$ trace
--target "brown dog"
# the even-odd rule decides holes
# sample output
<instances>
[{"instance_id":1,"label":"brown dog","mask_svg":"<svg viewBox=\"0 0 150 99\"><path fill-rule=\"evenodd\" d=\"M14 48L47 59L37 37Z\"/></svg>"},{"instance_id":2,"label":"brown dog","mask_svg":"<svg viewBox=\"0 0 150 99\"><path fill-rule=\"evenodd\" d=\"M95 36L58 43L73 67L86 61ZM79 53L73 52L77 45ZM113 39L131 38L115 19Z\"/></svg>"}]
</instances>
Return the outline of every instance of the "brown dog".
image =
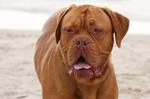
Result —
<instances>
[{"instance_id":1,"label":"brown dog","mask_svg":"<svg viewBox=\"0 0 150 99\"><path fill-rule=\"evenodd\" d=\"M125 35L128 29L129 24L129 20L125 17L120 14L109 9L90 5L86 5L78 6L73 5L72 7L62 9L49 18L44 27L43 32L37 43L37 47L35 55L35 64L37 73L42 87L43 99L118 99L118 90L114 71L113 66L111 62L111 52L113 45L114 40L113 33L115 34L116 43L119 48L121 45L121 41Z\"/></svg>"}]
</instances>

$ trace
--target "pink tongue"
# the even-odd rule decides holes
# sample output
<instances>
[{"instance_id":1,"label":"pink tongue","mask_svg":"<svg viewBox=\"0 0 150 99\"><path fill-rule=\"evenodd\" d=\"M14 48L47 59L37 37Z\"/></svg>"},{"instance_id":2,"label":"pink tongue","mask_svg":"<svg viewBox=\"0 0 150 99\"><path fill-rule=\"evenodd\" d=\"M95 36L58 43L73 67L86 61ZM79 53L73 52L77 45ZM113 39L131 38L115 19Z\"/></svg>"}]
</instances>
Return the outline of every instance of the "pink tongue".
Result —
<instances>
[{"instance_id":1,"label":"pink tongue","mask_svg":"<svg viewBox=\"0 0 150 99\"><path fill-rule=\"evenodd\" d=\"M78 70L81 69L90 69L91 67L91 66L85 63L79 63L74 65L74 69Z\"/></svg>"}]
</instances>

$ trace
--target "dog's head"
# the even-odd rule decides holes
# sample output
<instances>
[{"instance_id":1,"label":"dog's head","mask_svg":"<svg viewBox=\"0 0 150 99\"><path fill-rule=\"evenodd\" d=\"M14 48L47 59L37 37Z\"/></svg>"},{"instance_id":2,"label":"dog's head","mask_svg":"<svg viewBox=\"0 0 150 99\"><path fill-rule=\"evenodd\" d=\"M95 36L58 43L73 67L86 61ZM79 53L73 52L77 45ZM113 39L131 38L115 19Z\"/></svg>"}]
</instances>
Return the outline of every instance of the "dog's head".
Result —
<instances>
[{"instance_id":1,"label":"dog's head","mask_svg":"<svg viewBox=\"0 0 150 99\"><path fill-rule=\"evenodd\" d=\"M59 19L58 24L56 31L56 41L60 43L58 46L61 48L61 52L64 59L67 72L72 76L78 81L83 82L89 80L89 81L94 79L95 78L100 78L104 74L107 69L107 65L109 57L110 54L112 49L114 40L113 35L114 33L117 46L119 47L121 46L121 42L126 33L128 29L129 24L129 20L125 17L118 13L110 10L111 9L106 8L102 8L90 5L88 5L76 6L74 5L62 12Z\"/></svg>"}]
</instances>

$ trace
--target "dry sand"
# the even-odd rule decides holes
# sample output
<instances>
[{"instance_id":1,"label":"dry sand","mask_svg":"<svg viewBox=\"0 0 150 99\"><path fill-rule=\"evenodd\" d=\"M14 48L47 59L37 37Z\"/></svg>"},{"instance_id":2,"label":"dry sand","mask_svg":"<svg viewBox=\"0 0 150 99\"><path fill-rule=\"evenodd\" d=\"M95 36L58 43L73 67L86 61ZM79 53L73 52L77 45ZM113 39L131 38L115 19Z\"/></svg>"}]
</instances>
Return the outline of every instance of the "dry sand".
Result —
<instances>
[{"instance_id":1,"label":"dry sand","mask_svg":"<svg viewBox=\"0 0 150 99\"><path fill-rule=\"evenodd\" d=\"M41 33L38 31L24 31L4 30L0 30L0 99L41 99L41 92L40 85L36 76L34 66L33 59L35 48L35 43ZM115 44L115 46L113 50L113 62L115 66L115 69L119 86L119 99L150 99L150 36L146 35L127 35L122 44L122 48L117 48Z\"/></svg>"}]
</instances>

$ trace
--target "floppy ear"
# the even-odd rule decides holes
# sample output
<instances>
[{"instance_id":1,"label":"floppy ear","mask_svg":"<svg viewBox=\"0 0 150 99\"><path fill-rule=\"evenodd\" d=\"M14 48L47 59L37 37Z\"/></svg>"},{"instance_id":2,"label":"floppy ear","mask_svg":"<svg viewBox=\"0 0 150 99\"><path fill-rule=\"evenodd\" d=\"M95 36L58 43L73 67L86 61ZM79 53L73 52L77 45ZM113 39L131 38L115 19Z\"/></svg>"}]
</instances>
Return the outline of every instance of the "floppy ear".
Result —
<instances>
[{"instance_id":1,"label":"floppy ear","mask_svg":"<svg viewBox=\"0 0 150 99\"><path fill-rule=\"evenodd\" d=\"M104 10L109 17L110 17L113 29L113 31L115 34L115 38L117 46L120 47L121 46L121 42L125 35L126 35L129 25L129 19L126 17L122 15L107 8L104 8Z\"/></svg>"},{"instance_id":2,"label":"floppy ear","mask_svg":"<svg viewBox=\"0 0 150 99\"><path fill-rule=\"evenodd\" d=\"M60 39L61 31L61 24L64 17L69 11L70 10L72 10L70 9L76 5L72 5L68 8L64 8L62 11L61 10L57 21L57 25L55 33L56 41L57 44Z\"/></svg>"}]
</instances>

